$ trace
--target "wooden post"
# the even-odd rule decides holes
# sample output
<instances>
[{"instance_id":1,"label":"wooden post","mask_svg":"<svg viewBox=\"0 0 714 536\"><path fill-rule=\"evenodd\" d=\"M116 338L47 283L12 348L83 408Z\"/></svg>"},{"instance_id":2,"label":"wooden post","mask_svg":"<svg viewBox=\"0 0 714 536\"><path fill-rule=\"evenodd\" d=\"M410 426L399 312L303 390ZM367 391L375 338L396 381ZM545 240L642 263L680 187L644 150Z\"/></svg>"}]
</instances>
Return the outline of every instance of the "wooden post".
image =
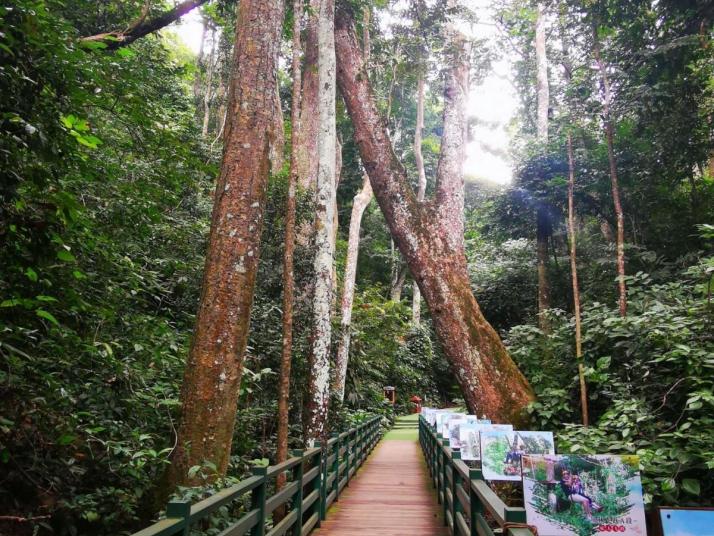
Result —
<instances>
[{"instance_id":1,"label":"wooden post","mask_svg":"<svg viewBox=\"0 0 714 536\"><path fill-rule=\"evenodd\" d=\"M190 516L191 502L186 500L182 501L172 501L168 503L166 513L167 518L179 518L183 519L183 523L182 527L181 536L188 536L190 531L190 522L189 524Z\"/></svg>"},{"instance_id":2,"label":"wooden post","mask_svg":"<svg viewBox=\"0 0 714 536\"><path fill-rule=\"evenodd\" d=\"M266 511L265 513L266 499L267 467L251 467L252 475L261 477L261 483L251 491L251 509L259 509L259 515L257 524L251 529L251 536L265 536L265 531Z\"/></svg>"},{"instance_id":3,"label":"wooden post","mask_svg":"<svg viewBox=\"0 0 714 536\"><path fill-rule=\"evenodd\" d=\"M463 511L458 497L457 490L462 484L462 478L454 463L452 461L452 484L451 488L452 494L452 515L454 534L458 533L458 530L456 526L456 513ZM452 460L457 460L461 459L459 451L452 451Z\"/></svg>"},{"instance_id":4,"label":"wooden post","mask_svg":"<svg viewBox=\"0 0 714 536\"><path fill-rule=\"evenodd\" d=\"M316 481L319 488L318 513L318 521L316 526L320 526L322 520L325 520L326 516L326 482L327 476L326 465L326 461L327 456L322 455L326 451L320 441L316 441L315 446L320 448L320 451L317 456L318 459L319 475L314 481Z\"/></svg>"},{"instance_id":5,"label":"wooden post","mask_svg":"<svg viewBox=\"0 0 714 536\"><path fill-rule=\"evenodd\" d=\"M440 489L443 494L443 499L442 504L443 508L444 524L447 525L447 518L448 502L446 494L447 482L448 484L447 475L447 469L449 465L449 457L445 449L449 446L449 439L442 439L442 465L441 484Z\"/></svg>"},{"instance_id":6,"label":"wooden post","mask_svg":"<svg viewBox=\"0 0 714 536\"><path fill-rule=\"evenodd\" d=\"M336 439L334 444L335 450L335 458L333 464L333 470L335 477L333 483L335 494L335 502L337 502L339 497L339 487L340 473L339 469L340 455L340 437L338 433L333 434L333 436Z\"/></svg>"},{"instance_id":7,"label":"wooden post","mask_svg":"<svg viewBox=\"0 0 714 536\"><path fill-rule=\"evenodd\" d=\"M469 469L469 487L470 509L471 513L470 518L470 530L471 536L478 536L478 524L477 519L479 514L483 516L484 514L484 507L475 491L474 491L470 481L482 479L482 471L475 469Z\"/></svg>"},{"instance_id":8,"label":"wooden post","mask_svg":"<svg viewBox=\"0 0 714 536\"><path fill-rule=\"evenodd\" d=\"M300 449L292 450L292 456L300 458L300 462L295 467L292 472L293 481L297 483L297 488L293 500L292 509L296 511L296 520L292 532L292 536L302 536L302 522L303 514L302 509L303 495L304 455L304 451Z\"/></svg>"}]
</instances>

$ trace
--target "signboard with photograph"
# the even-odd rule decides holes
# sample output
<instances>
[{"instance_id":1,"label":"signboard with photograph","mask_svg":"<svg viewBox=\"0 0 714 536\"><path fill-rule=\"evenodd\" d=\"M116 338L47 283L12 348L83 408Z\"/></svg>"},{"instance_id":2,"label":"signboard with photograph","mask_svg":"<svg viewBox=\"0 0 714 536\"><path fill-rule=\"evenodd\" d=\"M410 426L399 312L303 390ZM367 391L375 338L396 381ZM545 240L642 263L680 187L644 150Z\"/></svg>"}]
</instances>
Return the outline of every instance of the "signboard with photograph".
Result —
<instances>
[{"instance_id":1,"label":"signboard with photograph","mask_svg":"<svg viewBox=\"0 0 714 536\"><path fill-rule=\"evenodd\" d=\"M476 461L481 459L480 440L480 432L492 430L497 431L513 431L512 425L498 424L491 424L467 422L460 426L460 435L461 459L465 460Z\"/></svg>"},{"instance_id":2,"label":"signboard with photograph","mask_svg":"<svg viewBox=\"0 0 714 536\"><path fill-rule=\"evenodd\" d=\"M567 455L525 455L522 459L522 467L525 507L528 524L536 526L539 536L568 536L621 534L642 536L646 535L646 526L638 456L595 455L589 456Z\"/></svg>"},{"instance_id":3,"label":"signboard with photograph","mask_svg":"<svg viewBox=\"0 0 714 536\"><path fill-rule=\"evenodd\" d=\"M448 420L448 431L449 447L453 449L460 449L460 426L468 421L465 418L461 417L459 418L453 418Z\"/></svg>"},{"instance_id":4,"label":"signboard with photograph","mask_svg":"<svg viewBox=\"0 0 714 536\"><path fill-rule=\"evenodd\" d=\"M522 431L481 431L480 436L483 477L487 480L504 480L521 481L521 460L524 455L531 454L555 454L554 441L552 432Z\"/></svg>"}]
</instances>

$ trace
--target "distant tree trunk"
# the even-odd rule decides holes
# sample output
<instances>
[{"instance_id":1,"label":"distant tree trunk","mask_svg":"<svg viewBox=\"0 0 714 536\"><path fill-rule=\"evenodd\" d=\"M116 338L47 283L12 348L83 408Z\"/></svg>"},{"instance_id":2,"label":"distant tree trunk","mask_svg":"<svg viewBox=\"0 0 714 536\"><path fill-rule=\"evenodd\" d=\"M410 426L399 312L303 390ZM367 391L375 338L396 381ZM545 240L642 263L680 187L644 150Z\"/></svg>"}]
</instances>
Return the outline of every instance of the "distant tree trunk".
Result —
<instances>
[{"instance_id":1,"label":"distant tree trunk","mask_svg":"<svg viewBox=\"0 0 714 536\"><path fill-rule=\"evenodd\" d=\"M207 35L208 25L208 18L202 15L202 30L200 46L196 61L196 71L193 83L193 94L197 108L200 101L201 91L201 83L203 67L205 43Z\"/></svg>"},{"instance_id":2,"label":"distant tree trunk","mask_svg":"<svg viewBox=\"0 0 714 536\"><path fill-rule=\"evenodd\" d=\"M588 427L589 421L587 387L585 378L582 345L582 330L581 326L580 297L577 267L576 229L574 201L575 177L575 167L571 133L568 131L567 138L568 166L569 171L568 194L568 230L570 245L570 257L575 327L576 358L578 365L578 373L580 385L581 412L583 425Z\"/></svg>"},{"instance_id":3,"label":"distant tree trunk","mask_svg":"<svg viewBox=\"0 0 714 536\"><path fill-rule=\"evenodd\" d=\"M536 219L536 235L539 325L543 333L550 333L551 329L550 323L545 315L545 311L551 308L550 285L548 275L548 243L552 234L552 225L547 204L543 201L538 204ZM537 137L540 143L544 145L548 143L548 124L549 92L548 67L546 49L546 30L543 4L538 1L535 26L535 50L537 70L536 76L537 94Z\"/></svg>"},{"instance_id":4,"label":"distant tree trunk","mask_svg":"<svg viewBox=\"0 0 714 536\"><path fill-rule=\"evenodd\" d=\"M335 371L333 383L333 394L340 401L344 401L345 384L349 358L352 310L354 295L359 247L361 221L365 210L371 201L373 195L369 179L365 172L361 190L354 197L349 230L348 245L341 305L340 339L335 362Z\"/></svg>"},{"instance_id":5,"label":"distant tree trunk","mask_svg":"<svg viewBox=\"0 0 714 536\"><path fill-rule=\"evenodd\" d=\"M292 150L291 157L285 220L285 246L283 260L283 301L282 350L278 397L278 418L276 448L276 464L287 460L288 448L289 416L289 402L293 332L294 274L294 253L296 229L296 193L298 178L296 163L296 151ZM292 46L292 69L293 73L291 119L291 135L294 148L300 132L301 79L301 29L303 14L303 0L293 0L294 23ZM278 476L277 483L278 490L285 484L285 474Z\"/></svg>"},{"instance_id":6,"label":"distant tree trunk","mask_svg":"<svg viewBox=\"0 0 714 536\"><path fill-rule=\"evenodd\" d=\"M210 120L211 103L213 99L213 77L216 64L216 43L215 36L216 30L214 26L211 30L211 48L207 63L207 70L205 86L203 94L203 110L202 133L202 138L207 139Z\"/></svg>"},{"instance_id":7,"label":"distant tree trunk","mask_svg":"<svg viewBox=\"0 0 714 536\"><path fill-rule=\"evenodd\" d=\"M452 31L445 88L444 128L438 168L435 199L420 204L408 182L404 168L394 154L385 123L379 115L354 32L352 20L346 11L340 11L337 21L336 44L338 59L338 82L355 130L355 138L377 199L392 234L422 292L430 310L435 329L457 378L470 413L487 414L492 419L517 425L524 422L523 410L534 398L531 388L512 360L496 332L485 319L472 293L465 255L463 232L463 203L464 191L462 170L465 126L464 108L468 78L468 59L462 39Z\"/></svg>"},{"instance_id":8,"label":"distant tree trunk","mask_svg":"<svg viewBox=\"0 0 714 536\"><path fill-rule=\"evenodd\" d=\"M616 258L618 278L619 301L619 311L621 316L625 318L627 311L627 292L625 278L624 226L624 216L620 196L616 157L614 151L614 129L610 112L611 100L611 90L606 68L601 56L598 28L596 22L593 26L593 51L600 75L602 89L604 94L603 103L603 112L608 153L609 168L613 201L616 220L616 246L617 254Z\"/></svg>"},{"instance_id":9,"label":"distant tree trunk","mask_svg":"<svg viewBox=\"0 0 714 536\"><path fill-rule=\"evenodd\" d=\"M401 257L397 256L397 263L395 275L393 279L392 284L390 291L390 300L396 302L400 302L402 293L406 279L408 268L406 265L400 265L400 258Z\"/></svg>"},{"instance_id":10,"label":"distant tree trunk","mask_svg":"<svg viewBox=\"0 0 714 536\"><path fill-rule=\"evenodd\" d=\"M278 173L283 168L285 160L285 154L284 156L285 146L284 121L279 90L279 85L276 85L274 97L274 103L275 109L273 130L274 135L271 141L270 150L270 157L273 173Z\"/></svg>"},{"instance_id":11,"label":"distant tree trunk","mask_svg":"<svg viewBox=\"0 0 714 536\"><path fill-rule=\"evenodd\" d=\"M309 386L310 399L308 420L306 428L306 438L309 445L325 435L329 399L331 323L332 268L334 257L334 246L332 239L334 212L333 198L335 185L336 143L335 102L336 96L334 26L334 0L321 0L318 17L318 62L319 100L318 167L316 197L315 238L316 249L314 262L315 284L313 299L313 337L310 355Z\"/></svg>"},{"instance_id":12,"label":"distant tree trunk","mask_svg":"<svg viewBox=\"0 0 714 536\"><path fill-rule=\"evenodd\" d=\"M335 184L333 190L333 197L332 201L334 218L333 222L331 239L332 241L331 247L334 252L336 249L336 244L339 232L339 219L337 201L337 191L341 179L342 159L342 145L338 137L336 139L335 172ZM337 273L337 263L333 254L333 262L332 281L333 285L332 292L332 313L337 315L337 286L338 282Z\"/></svg>"},{"instance_id":13,"label":"distant tree trunk","mask_svg":"<svg viewBox=\"0 0 714 536\"><path fill-rule=\"evenodd\" d=\"M210 461L217 467L217 475L225 475L229 462L237 401L244 361L258 261L267 183L270 171L269 150L274 124L274 99L283 14L282 1L242 0L239 5L235 48L233 62L235 66L230 86L229 114L221 172L217 182L203 282L194 335L182 386L182 413L177 442L167 474L167 490L179 485L196 485L202 482L200 476L188 478L188 468Z\"/></svg>"},{"instance_id":14,"label":"distant tree trunk","mask_svg":"<svg viewBox=\"0 0 714 536\"><path fill-rule=\"evenodd\" d=\"M420 73L417 83L417 108L416 125L414 139L414 152L418 176L418 181L417 202L424 202L427 181L425 173L424 163L422 151L422 130L424 126L424 74ZM418 285L414 282L413 289L412 312L412 321L414 325L420 325L421 299L421 295Z\"/></svg>"},{"instance_id":15,"label":"distant tree trunk","mask_svg":"<svg viewBox=\"0 0 714 536\"><path fill-rule=\"evenodd\" d=\"M583 357L582 344L581 302L577 266L577 232L574 200L575 186L575 162L571 130L567 130L566 144L568 160L568 236L570 244L570 255L571 277L575 323L575 336L576 354L580 391L581 413L583 425L587 427L589 423L589 407ZM564 81L570 86L572 69L569 57L569 48L561 17L561 28L564 74ZM569 105L568 113L570 117L571 128L575 123L573 109Z\"/></svg>"}]
</instances>

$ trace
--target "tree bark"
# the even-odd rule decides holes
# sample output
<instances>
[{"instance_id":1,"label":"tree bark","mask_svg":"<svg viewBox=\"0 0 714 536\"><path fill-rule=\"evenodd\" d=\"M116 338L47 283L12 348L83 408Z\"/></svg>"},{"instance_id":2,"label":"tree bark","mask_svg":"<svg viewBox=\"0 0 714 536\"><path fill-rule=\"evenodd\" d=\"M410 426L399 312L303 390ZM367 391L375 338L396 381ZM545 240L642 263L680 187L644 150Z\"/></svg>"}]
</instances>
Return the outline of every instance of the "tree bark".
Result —
<instances>
[{"instance_id":1,"label":"tree bark","mask_svg":"<svg viewBox=\"0 0 714 536\"><path fill-rule=\"evenodd\" d=\"M307 21L305 50L302 80L302 90L300 119L301 129L298 139L296 164L298 172L299 187L303 190L314 191L316 182L318 168L317 145L319 126L318 98L319 92L318 67L318 16L320 4L320 0L309 0L310 14ZM302 239L298 236L298 241L302 244ZM307 233L309 239L310 229Z\"/></svg>"},{"instance_id":2,"label":"tree bark","mask_svg":"<svg viewBox=\"0 0 714 536\"><path fill-rule=\"evenodd\" d=\"M176 448L166 475L168 490L178 485L201 484L201 477L188 478L188 469L208 461L216 465L218 475L225 475L229 462L237 402L245 354L258 261L267 183L270 170L268 152L274 126L274 99L283 14L282 1L242 0L239 6L233 63L235 67L230 86L229 114L221 172L217 182L203 282L194 335L182 386L182 413Z\"/></svg>"},{"instance_id":3,"label":"tree bark","mask_svg":"<svg viewBox=\"0 0 714 536\"><path fill-rule=\"evenodd\" d=\"M436 332L442 343L470 411L474 413L485 414L498 422L524 423L523 410L534 398L531 388L512 360L496 332L484 318L471 289L464 248L463 227L463 177L462 170L465 124L464 107L468 73L463 43L458 37L452 36L450 66L445 85L444 131L438 168L435 199L420 204L409 185L405 171L393 151L385 123L379 116L356 38L351 17L342 10L337 19L336 42L338 61L338 82L355 130L355 138L377 200L395 240L416 280L430 310Z\"/></svg>"},{"instance_id":4,"label":"tree bark","mask_svg":"<svg viewBox=\"0 0 714 536\"><path fill-rule=\"evenodd\" d=\"M296 193L298 178L296 162L297 158L296 151L292 149L288 185L285 222L285 246L283 260L283 297L282 304L283 312L281 365L279 378L277 435L276 442L276 464L287 460L288 448L289 416L289 401L292 355L294 287L294 255L296 228ZM293 148L296 144L300 130L301 82L301 31L303 12L303 0L293 0L294 24L292 46L292 68L293 74L291 116L291 133ZM278 476L276 484L279 490L285 484L285 474Z\"/></svg>"},{"instance_id":5,"label":"tree bark","mask_svg":"<svg viewBox=\"0 0 714 536\"><path fill-rule=\"evenodd\" d=\"M334 257L334 245L332 238L334 215L333 201L335 184L336 144L335 101L336 97L334 23L334 0L321 0L318 18L318 64L319 98L318 166L316 196L315 239L316 250L314 263L315 281L313 300L313 338L310 356L309 387L310 396L308 422L306 428L306 439L310 445L325 435L329 398L331 323L332 272Z\"/></svg>"},{"instance_id":6,"label":"tree bark","mask_svg":"<svg viewBox=\"0 0 714 536\"><path fill-rule=\"evenodd\" d=\"M408 268L405 264L402 264L399 256L396 256L395 262L396 264L396 270L395 270L390 291L390 300L396 302L400 302L403 289L406 279Z\"/></svg>"},{"instance_id":7,"label":"tree bark","mask_svg":"<svg viewBox=\"0 0 714 536\"><path fill-rule=\"evenodd\" d=\"M348 365L351 334L351 323L359 248L361 221L365 210L371 201L373 195L368 176L364 174L362 189L355 195L352 208L350 222L347 253L341 305L340 339L335 361L335 371L333 383L333 394L340 401L344 401L346 375Z\"/></svg>"},{"instance_id":8,"label":"tree bark","mask_svg":"<svg viewBox=\"0 0 714 536\"><path fill-rule=\"evenodd\" d=\"M601 56L600 44L597 24L593 24L593 53L599 70L603 95L603 112L606 140L608 152L609 171L611 180L611 188L616 221L616 259L618 278L618 286L619 296L618 303L620 315L625 318L627 311L627 293L625 277L624 227L624 214L621 202L616 158L614 150L614 128L612 123L610 107L611 103L611 90L605 64Z\"/></svg>"},{"instance_id":9,"label":"tree bark","mask_svg":"<svg viewBox=\"0 0 714 536\"><path fill-rule=\"evenodd\" d=\"M547 334L551 331L550 323L545 315L545 311L551 308L550 287L548 275L548 244L552 234L552 226L550 220L550 214L546 202L542 201L538 204L536 219L537 278L538 284L538 319L541 330ZM546 32L543 3L538 2L537 7L535 27L535 50L537 70L536 75L537 97L537 138L544 146L548 141L548 125L549 91L548 68L546 48Z\"/></svg>"},{"instance_id":10,"label":"tree bark","mask_svg":"<svg viewBox=\"0 0 714 536\"><path fill-rule=\"evenodd\" d=\"M413 147L418 175L418 181L417 202L424 202L427 181L425 171L422 149L422 130L424 126L424 74L420 73L417 83L417 109L416 124ZM421 295L418 285L414 282L413 289L412 312L412 320L413 324L418 326L420 323L421 301Z\"/></svg>"},{"instance_id":11,"label":"tree bark","mask_svg":"<svg viewBox=\"0 0 714 536\"><path fill-rule=\"evenodd\" d=\"M97 41L106 44L106 49L113 50L129 45L138 39L163 28L169 25L196 8L208 2L210 0L187 0L177 5L172 9L158 16L147 21L142 17L139 22L132 25L128 30L104 32L81 38L80 41L85 42Z\"/></svg>"}]
</instances>

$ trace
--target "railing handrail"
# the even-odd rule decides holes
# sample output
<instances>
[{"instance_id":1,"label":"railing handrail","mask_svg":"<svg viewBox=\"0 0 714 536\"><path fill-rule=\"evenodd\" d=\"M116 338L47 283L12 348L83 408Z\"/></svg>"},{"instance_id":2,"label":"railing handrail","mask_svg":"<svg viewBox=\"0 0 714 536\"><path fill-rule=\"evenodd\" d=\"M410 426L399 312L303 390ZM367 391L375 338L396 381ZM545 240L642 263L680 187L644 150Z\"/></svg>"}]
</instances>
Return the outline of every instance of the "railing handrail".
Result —
<instances>
[{"instance_id":1,"label":"railing handrail","mask_svg":"<svg viewBox=\"0 0 714 536\"><path fill-rule=\"evenodd\" d=\"M188 535L192 525L206 518L219 507L232 503L250 492L251 496L251 507L221 535L240 536L248 533L252 536L277 536L290 533L294 536L307 535L324 520L328 508L364 461L381 437L380 430L381 416L374 416L355 426L338 434L327 441L324 451L320 445L304 450L292 451L292 456L285 461L275 465L265 467L253 466L253 475L194 504L184 501L170 501L167 507L165 518L133 534L132 536L161 536ZM267 486L270 480L288 471L292 473L292 481L270 496L266 496ZM267 532L266 524L268 515L284 505L289 507L284 517ZM305 486L309 486L308 492L304 494ZM328 459L332 459L330 466L326 463ZM330 490L326 489L329 478Z\"/></svg>"},{"instance_id":2,"label":"railing handrail","mask_svg":"<svg viewBox=\"0 0 714 536\"><path fill-rule=\"evenodd\" d=\"M494 532L488 525L485 515L487 511L507 536L532 536L531 531L524 527L515 527L510 525L524 524L526 520L524 508L507 506L486 483L480 469L469 468L460 458L460 451L449 448L449 440L442 437L420 414L419 419L419 439L439 501L443 508L444 522L453 536L493 536Z\"/></svg>"}]
</instances>

